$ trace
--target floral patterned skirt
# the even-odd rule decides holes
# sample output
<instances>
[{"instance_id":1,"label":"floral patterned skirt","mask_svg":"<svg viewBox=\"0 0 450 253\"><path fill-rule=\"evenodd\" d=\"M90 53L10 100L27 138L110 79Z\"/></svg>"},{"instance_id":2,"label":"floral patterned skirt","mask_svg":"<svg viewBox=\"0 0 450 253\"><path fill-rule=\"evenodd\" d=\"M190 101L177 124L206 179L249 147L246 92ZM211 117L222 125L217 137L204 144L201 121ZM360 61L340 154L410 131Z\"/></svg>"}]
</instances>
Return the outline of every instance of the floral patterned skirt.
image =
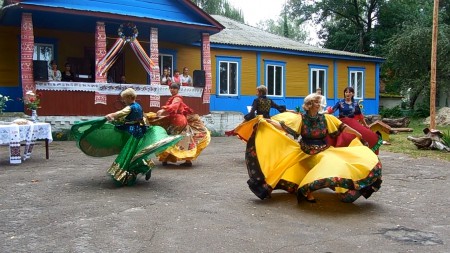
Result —
<instances>
[{"instance_id":1,"label":"floral patterned skirt","mask_svg":"<svg viewBox=\"0 0 450 253\"><path fill-rule=\"evenodd\" d=\"M263 120L253 125L253 132L247 143L246 154L246 163L250 179L248 183L252 191L260 198L268 198L272 190L280 189L305 196L310 192L325 188L334 190L343 202L353 202L361 196L369 197L372 192L380 189L382 167L378 157L358 140L354 140L348 147L331 147L315 155L308 155L301 150L297 141L293 139ZM261 194L258 190L264 191L269 188L266 194Z\"/></svg>"},{"instance_id":2,"label":"floral patterned skirt","mask_svg":"<svg viewBox=\"0 0 450 253\"><path fill-rule=\"evenodd\" d=\"M205 148L209 145L211 138L209 130L206 127L197 114L192 114L185 116L181 114L177 114L164 117L148 119L150 124L160 126L167 130L168 133L172 135L179 135L184 136L177 144L170 148L159 154L159 160L169 162L175 163L178 161L189 160L187 161L195 160Z\"/></svg>"}]
</instances>

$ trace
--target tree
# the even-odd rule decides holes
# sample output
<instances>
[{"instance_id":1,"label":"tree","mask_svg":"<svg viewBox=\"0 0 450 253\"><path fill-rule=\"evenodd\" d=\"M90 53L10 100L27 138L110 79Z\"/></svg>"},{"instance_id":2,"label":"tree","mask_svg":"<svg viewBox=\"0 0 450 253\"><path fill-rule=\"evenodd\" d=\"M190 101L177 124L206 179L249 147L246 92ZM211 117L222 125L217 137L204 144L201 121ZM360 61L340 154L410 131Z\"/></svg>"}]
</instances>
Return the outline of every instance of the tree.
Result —
<instances>
[{"instance_id":1,"label":"tree","mask_svg":"<svg viewBox=\"0 0 450 253\"><path fill-rule=\"evenodd\" d=\"M307 35L303 26L298 22L288 16L287 6L284 6L284 10L283 13L280 13L282 17L280 17L276 20L268 19L258 22L256 26L260 29L270 33L278 35L295 40L301 42L305 42Z\"/></svg>"},{"instance_id":2,"label":"tree","mask_svg":"<svg viewBox=\"0 0 450 253\"><path fill-rule=\"evenodd\" d=\"M370 53L371 46L373 41L372 36L372 31L378 18L380 6L387 0L327 0L317 1L289 0L289 7L292 16L296 18L301 22L308 20L314 20L317 25L322 25L319 37L325 40L325 47L339 50L343 50L361 53Z\"/></svg>"},{"instance_id":3,"label":"tree","mask_svg":"<svg viewBox=\"0 0 450 253\"><path fill-rule=\"evenodd\" d=\"M306 38L307 38L307 34L301 26L297 26L296 23L288 20L286 23L284 18L280 17L280 18L276 20L270 19L264 20L257 23L256 27L267 32L281 36L285 37L301 42L305 42Z\"/></svg>"},{"instance_id":4,"label":"tree","mask_svg":"<svg viewBox=\"0 0 450 253\"><path fill-rule=\"evenodd\" d=\"M417 100L421 94L425 99L429 99L430 79L431 39L432 27L423 23L416 23L405 27L403 31L393 36L386 46L386 54L387 60L384 66L387 74L386 79L390 86L394 86L401 91L409 91L409 108L415 108ZM447 55L450 50L450 26L446 24L442 24L439 28L437 57L438 61L437 65L436 76L437 84L442 87L441 91L446 87L450 87L450 59ZM424 104L426 107L427 101Z\"/></svg>"},{"instance_id":5,"label":"tree","mask_svg":"<svg viewBox=\"0 0 450 253\"><path fill-rule=\"evenodd\" d=\"M233 7L225 0L192 0L193 4L194 3L206 12L211 15L221 15L240 22L244 23L244 17L241 10Z\"/></svg>"}]
</instances>

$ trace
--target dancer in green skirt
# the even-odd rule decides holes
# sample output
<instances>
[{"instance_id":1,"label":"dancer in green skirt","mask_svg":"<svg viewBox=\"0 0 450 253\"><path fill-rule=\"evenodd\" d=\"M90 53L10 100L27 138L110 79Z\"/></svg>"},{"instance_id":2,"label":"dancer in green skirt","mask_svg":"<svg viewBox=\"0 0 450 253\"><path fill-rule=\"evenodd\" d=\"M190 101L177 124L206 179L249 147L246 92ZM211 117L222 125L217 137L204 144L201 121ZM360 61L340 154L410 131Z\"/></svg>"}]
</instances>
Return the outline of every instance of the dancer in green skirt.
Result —
<instances>
[{"instance_id":1,"label":"dancer in green skirt","mask_svg":"<svg viewBox=\"0 0 450 253\"><path fill-rule=\"evenodd\" d=\"M143 111L141 106L136 101L136 93L132 88L128 88L121 93L122 100L127 106L123 109L113 113L107 114L104 118L78 123L73 126L71 130L77 141L77 145L84 154L91 156L98 157L102 157L119 154L107 172L119 185L134 185L139 174L145 175L147 181L151 176L151 171L155 166L151 158L177 143L183 137L178 135L169 136L163 127L155 126L145 126L143 119Z\"/></svg>"}]
</instances>

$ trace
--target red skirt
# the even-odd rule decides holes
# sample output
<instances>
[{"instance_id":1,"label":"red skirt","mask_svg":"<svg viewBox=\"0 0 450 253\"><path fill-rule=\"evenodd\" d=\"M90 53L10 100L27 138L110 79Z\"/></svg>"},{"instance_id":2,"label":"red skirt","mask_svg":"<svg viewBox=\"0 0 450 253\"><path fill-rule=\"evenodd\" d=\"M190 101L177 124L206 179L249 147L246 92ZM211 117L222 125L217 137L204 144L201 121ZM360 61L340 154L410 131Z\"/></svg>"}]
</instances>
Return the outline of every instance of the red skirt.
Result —
<instances>
[{"instance_id":1,"label":"red skirt","mask_svg":"<svg viewBox=\"0 0 450 253\"><path fill-rule=\"evenodd\" d=\"M345 124L359 132L362 136L363 141L367 142L369 147L378 155L380 146L382 142L381 141L381 136L375 133L370 129L362 125L357 119L353 118L343 117L345 118L338 118ZM335 140L335 147L347 147L350 143L355 137L355 135L347 133L341 133Z\"/></svg>"}]
</instances>

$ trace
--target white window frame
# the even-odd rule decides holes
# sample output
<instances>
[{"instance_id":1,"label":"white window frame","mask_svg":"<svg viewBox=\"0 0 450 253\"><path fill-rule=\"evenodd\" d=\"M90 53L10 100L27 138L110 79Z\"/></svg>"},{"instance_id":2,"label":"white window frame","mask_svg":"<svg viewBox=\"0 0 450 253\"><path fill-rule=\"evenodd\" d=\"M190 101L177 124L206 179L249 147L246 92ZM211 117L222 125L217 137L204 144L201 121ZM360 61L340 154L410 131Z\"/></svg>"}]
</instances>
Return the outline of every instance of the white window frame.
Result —
<instances>
[{"instance_id":1,"label":"white window frame","mask_svg":"<svg viewBox=\"0 0 450 253\"><path fill-rule=\"evenodd\" d=\"M285 63L278 62L274 61L267 61L265 65L265 85L267 88L267 96L276 97L282 97L284 96L285 80ZM277 70L281 71L281 78L280 83L276 83L277 74L276 76ZM274 68L273 75L274 76L269 76L269 68ZM280 94L276 94L277 88L279 88ZM269 84L269 80L272 80L273 84ZM274 85L274 87L271 86Z\"/></svg>"},{"instance_id":2,"label":"white window frame","mask_svg":"<svg viewBox=\"0 0 450 253\"><path fill-rule=\"evenodd\" d=\"M159 60L160 74L162 77L164 69L164 64L163 60L165 56L167 57L171 57L172 60L171 61L169 69L170 76L173 76L174 67L174 62L175 56L172 54L161 54L160 52L159 57L160 57Z\"/></svg>"},{"instance_id":3,"label":"white window frame","mask_svg":"<svg viewBox=\"0 0 450 253\"><path fill-rule=\"evenodd\" d=\"M55 48L54 44L48 43L34 43L33 60L43 61L47 61L49 64L53 59L54 61L55 52ZM51 49L50 51L51 51L48 56L45 56L45 54L37 53L41 51L39 50L44 47L47 47Z\"/></svg>"},{"instance_id":4,"label":"white window frame","mask_svg":"<svg viewBox=\"0 0 450 253\"><path fill-rule=\"evenodd\" d=\"M312 65L311 67L310 65L309 85L310 89L310 93L315 93L317 89L317 88L321 88L322 92L322 95L326 97L327 89L328 67L324 66L322 66ZM320 73L322 73L323 71L323 79L321 84L320 82ZM316 80L316 83L313 82Z\"/></svg>"},{"instance_id":5,"label":"white window frame","mask_svg":"<svg viewBox=\"0 0 450 253\"><path fill-rule=\"evenodd\" d=\"M358 69L354 68L356 69L350 69L349 72L349 86L354 88L355 91L354 96L355 99L363 99L364 90L365 74L364 70L362 69Z\"/></svg>"},{"instance_id":6,"label":"white window frame","mask_svg":"<svg viewBox=\"0 0 450 253\"><path fill-rule=\"evenodd\" d=\"M240 62L231 60L223 59L225 60L218 60L217 63L217 94L220 96L238 96L239 87L240 73ZM226 64L226 73L227 77L226 82L226 90L220 88L222 83L221 81L223 77L222 72L220 69L222 64ZM231 80L232 82L233 77L229 76L233 73L230 72L231 67L230 66L235 63L236 69L235 73L236 75L234 78L236 82L235 85L236 85L234 93L230 92L232 89L232 85Z\"/></svg>"}]
</instances>

